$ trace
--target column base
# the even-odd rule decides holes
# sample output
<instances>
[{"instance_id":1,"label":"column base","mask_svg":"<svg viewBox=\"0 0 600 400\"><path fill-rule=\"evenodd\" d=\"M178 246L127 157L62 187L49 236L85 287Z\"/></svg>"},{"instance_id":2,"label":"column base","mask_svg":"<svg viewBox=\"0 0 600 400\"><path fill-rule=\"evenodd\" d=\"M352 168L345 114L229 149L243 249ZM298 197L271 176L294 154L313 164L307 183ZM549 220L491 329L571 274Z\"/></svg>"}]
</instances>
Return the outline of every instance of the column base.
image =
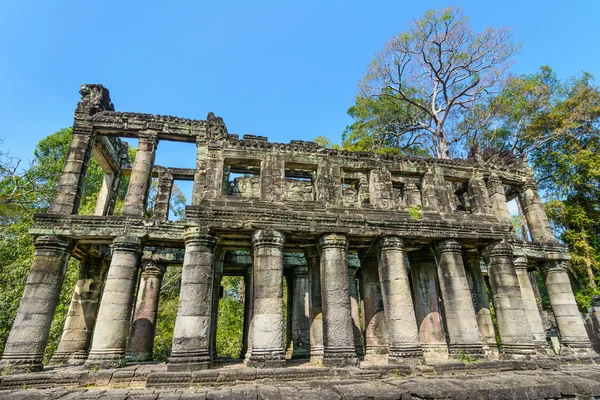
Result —
<instances>
[{"instance_id":1,"label":"column base","mask_svg":"<svg viewBox=\"0 0 600 400\"><path fill-rule=\"evenodd\" d=\"M357 366L359 362L356 352L355 347L337 347L333 348L329 347L324 349L323 360L323 365L329 367L340 367Z\"/></svg>"},{"instance_id":2,"label":"column base","mask_svg":"<svg viewBox=\"0 0 600 400\"><path fill-rule=\"evenodd\" d=\"M138 362L151 361L153 357L152 353L150 352L145 352L141 353L130 353L126 354L126 360L129 362Z\"/></svg>"},{"instance_id":3,"label":"column base","mask_svg":"<svg viewBox=\"0 0 600 400\"><path fill-rule=\"evenodd\" d=\"M502 351L502 359L529 359L536 356L536 352L533 343L528 344L503 344Z\"/></svg>"},{"instance_id":4,"label":"column base","mask_svg":"<svg viewBox=\"0 0 600 400\"><path fill-rule=\"evenodd\" d=\"M212 360L207 350L202 350L204 351L172 352L172 353L168 360L167 367L167 372L192 371L208 369L212 366Z\"/></svg>"},{"instance_id":5,"label":"column base","mask_svg":"<svg viewBox=\"0 0 600 400\"><path fill-rule=\"evenodd\" d=\"M311 359L314 357L321 358L322 360L324 352L324 347L321 345L317 345L319 346L311 346L310 351L310 355Z\"/></svg>"},{"instance_id":6,"label":"column base","mask_svg":"<svg viewBox=\"0 0 600 400\"><path fill-rule=\"evenodd\" d=\"M415 345L389 346L388 359L388 364L422 364L424 361L423 352L420 345L416 344Z\"/></svg>"},{"instance_id":7,"label":"column base","mask_svg":"<svg viewBox=\"0 0 600 400\"><path fill-rule=\"evenodd\" d=\"M434 344L421 344L422 351L426 362L429 363L447 362L449 358L448 345L444 343Z\"/></svg>"},{"instance_id":8,"label":"column base","mask_svg":"<svg viewBox=\"0 0 600 400\"><path fill-rule=\"evenodd\" d=\"M450 359L458 361L462 361L485 360L486 358L484 349L482 344L450 344L448 347L448 354Z\"/></svg>"},{"instance_id":9,"label":"column base","mask_svg":"<svg viewBox=\"0 0 600 400\"><path fill-rule=\"evenodd\" d=\"M365 355L383 355L388 354L388 346L386 345L368 345L366 348Z\"/></svg>"},{"instance_id":10,"label":"column base","mask_svg":"<svg viewBox=\"0 0 600 400\"><path fill-rule=\"evenodd\" d=\"M285 367L286 363L282 349L253 349L245 365L249 367L260 368L280 368Z\"/></svg>"},{"instance_id":11,"label":"column base","mask_svg":"<svg viewBox=\"0 0 600 400\"><path fill-rule=\"evenodd\" d=\"M79 350L74 352L55 352L52 357L50 361L50 365L76 365L83 364L87 360L88 356L88 351Z\"/></svg>"},{"instance_id":12,"label":"column base","mask_svg":"<svg viewBox=\"0 0 600 400\"><path fill-rule=\"evenodd\" d=\"M560 356L573 356L580 357L578 356L587 357L597 357L598 355L594 350L590 342L588 341L564 341L561 343Z\"/></svg>"},{"instance_id":13,"label":"column base","mask_svg":"<svg viewBox=\"0 0 600 400\"><path fill-rule=\"evenodd\" d=\"M2 358L0 361L0 374L12 374L34 372L38 372L43 370L42 355L27 353L12 354L8 353L4 353Z\"/></svg>"},{"instance_id":14,"label":"column base","mask_svg":"<svg viewBox=\"0 0 600 400\"><path fill-rule=\"evenodd\" d=\"M84 364L84 368L90 369L101 368L101 369L116 368L122 367L126 365L125 355L123 350L115 349L117 350L92 350L89 354L87 359Z\"/></svg>"}]
</instances>

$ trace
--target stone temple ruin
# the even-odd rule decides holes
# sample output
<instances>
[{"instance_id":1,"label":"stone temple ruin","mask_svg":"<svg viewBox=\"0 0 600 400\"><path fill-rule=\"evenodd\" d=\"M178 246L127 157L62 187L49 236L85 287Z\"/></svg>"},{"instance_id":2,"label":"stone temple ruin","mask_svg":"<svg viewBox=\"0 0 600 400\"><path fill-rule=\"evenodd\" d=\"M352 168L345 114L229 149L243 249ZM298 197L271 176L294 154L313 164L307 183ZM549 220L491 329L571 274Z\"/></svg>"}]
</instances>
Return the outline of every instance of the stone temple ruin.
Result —
<instances>
[{"instance_id":1,"label":"stone temple ruin","mask_svg":"<svg viewBox=\"0 0 600 400\"><path fill-rule=\"evenodd\" d=\"M529 271L540 272L552 306L562 356L597 357L576 304L567 273L568 249L554 238L531 172L522 159L507 153L473 151L469 159L426 159L330 150L311 142L270 143L265 137L229 134L222 119L210 113L205 121L115 111L106 88L99 85L83 85L75 115L72 140L54 201L47 213L35 215L35 260L0 364L14 371L43 369L42 360L69 257L80 260L79 276L60 343L50 364L82 363L89 368L122 367L126 356L139 361L151 359L162 275L167 267L182 267L182 281L171 355L166 366L169 372L205 369L213 365L220 282L224 275L243 275L246 287L243 347L246 367L285 367L287 358L305 358L328 367L356 366L360 362L409 365L466 359L531 359L556 356L538 308L539 290ZM187 142L197 147L196 169L168 168L154 165L155 152L161 141ZM77 215L87 167L93 157L106 172L94 216ZM169 199L174 179L193 181L193 197L183 222L168 221ZM526 220L524 239L516 237L506 201L517 199ZM112 215L121 177L130 177L122 215ZM150 181L159 180L152 218L145 217ZM138 138L136 161L129 166L127 144L118 137ZM285 278L288 286L288 312L284 314L282 289Z\"/></svg>"}]
</instances>

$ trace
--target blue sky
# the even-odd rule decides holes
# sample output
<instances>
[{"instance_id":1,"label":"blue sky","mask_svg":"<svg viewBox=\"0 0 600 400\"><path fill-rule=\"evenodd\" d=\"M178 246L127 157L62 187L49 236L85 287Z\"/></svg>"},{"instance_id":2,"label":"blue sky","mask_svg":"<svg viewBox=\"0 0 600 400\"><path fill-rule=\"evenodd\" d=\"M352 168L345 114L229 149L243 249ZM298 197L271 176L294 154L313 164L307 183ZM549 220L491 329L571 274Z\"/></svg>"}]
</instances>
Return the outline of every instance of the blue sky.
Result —
<instances>
[{"instance_id":1,"label":"blue sky","mask_svg":"<svg viewBox=\"0 0 600 400\"><path fill-rule=\"evenodd\" d=\"M488 26L512 26L515 30L515 40L524 44L513 69L513 73L533 73L543 64L550 65L563 79L585 70L600 78L600 36L597 32L600 1L415 1L303 1L207 0L111 1L5 0L0 2L0 136L4 141L0 148L22 159L31 158L36 142L60 128L70 126L81 83L101 83L108 87L117 110L163 114L203 119L210 110L223 117L231 133L264 135L273 141L287 142L292 139L311 139L321 134L338 142L345 126L352 122L345 112L352 104L358 82L375 52L392 36L406 29L407 21L421 17L428 8L461 4L477 32ZM159 145L157 162L166 166L193 167L195 149L191 146L182 147L163 143Z\"/></svg>"}]
</instances>

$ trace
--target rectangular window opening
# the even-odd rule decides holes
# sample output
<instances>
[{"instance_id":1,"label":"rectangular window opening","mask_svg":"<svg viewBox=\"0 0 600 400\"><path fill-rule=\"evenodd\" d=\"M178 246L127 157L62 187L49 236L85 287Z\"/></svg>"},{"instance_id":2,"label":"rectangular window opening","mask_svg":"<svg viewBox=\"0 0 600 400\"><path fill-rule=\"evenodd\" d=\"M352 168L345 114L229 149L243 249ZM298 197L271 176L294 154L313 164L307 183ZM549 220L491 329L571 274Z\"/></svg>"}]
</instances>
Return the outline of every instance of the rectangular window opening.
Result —
<instances>
[{"instance_id":1,"label":"rectangular window opening","mask_svg":"<svg viewBox=\"0 0 600 400\"><path fill-rule=\"evenodd\" d=\"M286 196L286 200L299 201L315 201L316 197L315 180L317 165L307 165L286 163L285 168Z\"/></svg>"},{"instance_id":2,"label":"rectangular window opening","mask_svg":"<svg viewBox=\"0 0 600 400\"><path fill-rule=\"evenodd\" d=\"M260 160L237 160L229 159L224 162L222 194L228 196L232 196L246 198L260 198Z\"/></svg>"}]
</instances>

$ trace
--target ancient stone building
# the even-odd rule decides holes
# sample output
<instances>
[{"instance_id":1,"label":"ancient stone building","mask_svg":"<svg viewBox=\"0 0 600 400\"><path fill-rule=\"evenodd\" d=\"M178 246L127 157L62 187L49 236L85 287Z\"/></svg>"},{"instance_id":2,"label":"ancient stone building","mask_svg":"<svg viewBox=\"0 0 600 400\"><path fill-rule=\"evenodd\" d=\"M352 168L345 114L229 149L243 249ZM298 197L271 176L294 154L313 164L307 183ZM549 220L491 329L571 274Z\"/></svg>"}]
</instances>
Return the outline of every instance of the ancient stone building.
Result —
<instances>
[{"instance_id":1,"label":"ancient stone building","mask_svg":"<svg viewBox=\"0 0 600 400\"><path fill-rule=\"evenodd\" d=\"M151 358L162 277L167 266L182 268L181 292L168 371L210 368L215 358L215 340L220 281L225 274L245 276L246 293L243 353L248 367L284 367L287 357L320 360L325 366L354 366L361 360L378 363L405 364L481 358L529 358L553 355L536 301L538 289L529 272L538 271L543 277L560 337L561 354L594 355L564 267L569 257L566 247L556 241L537 193L531 170L511 154L474 150L468 159L423 159L330 150L311 142L270 143L265 137L229 134L222 119L210 113L205 121L115 111L106 88L99 85L84 85L75 114L73 136L55 199L47 213L35 216L35 257L1 363L13 370L41 370L43 355L69 258L80 260L80 270L61 341L51 363L83 363L90 368L121 366L127 354L133 361ZM197 148L196 169L167 168L154 165L155 153L162 141L183 141ZM77 215L88 163L93 158L102 166L105 176L94 216ZM183 222L168 221L169 200L174 179L193 181L193 197ZM517 200L526 221L522 240L515 234L507 202ZM112 215L121 177L130 176L122 215ZM138 138L136 161L129 166L127 144L118 137ZM159 180L151 218L146 213L151 179ZM288 289L288 313L284 313L282 287L285 279Z\"/></svg>"}]
</instances>

